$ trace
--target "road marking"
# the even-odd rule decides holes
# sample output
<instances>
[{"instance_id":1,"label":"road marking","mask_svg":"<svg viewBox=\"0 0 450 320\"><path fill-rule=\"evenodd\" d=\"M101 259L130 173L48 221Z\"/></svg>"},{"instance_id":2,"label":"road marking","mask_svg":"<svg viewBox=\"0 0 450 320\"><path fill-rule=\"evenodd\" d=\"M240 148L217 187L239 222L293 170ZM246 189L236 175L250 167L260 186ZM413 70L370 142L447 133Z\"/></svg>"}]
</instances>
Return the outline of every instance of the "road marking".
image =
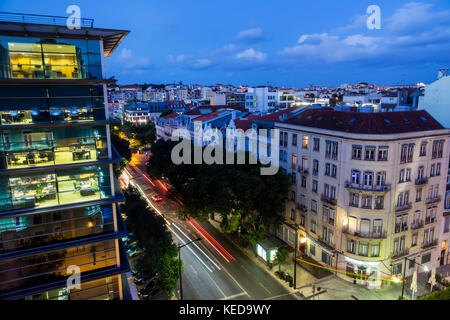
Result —
<instances>
[{"instance_id":1,"label":"road marking","mask_svg":"<svg viewBox=\"0 0 450 320\"><path fill-rule=\"evenodd\" d=\"M188 246L187 245L188 250L192 251L191 252L205 267L206 268L211 272L213 272L203 261L203 260L198 257L192 249ZM168 227L171 232L183 243L181 244L183 244L187 243L183 241L181 237L177 234L169 227Z\"/></svg>"},{"instance_id":2,"label":"road marking","mask_svg":"<svg viewBox=\"0 0 450 320\"><path fill-rule=\"evenodd\" d=\"M215 265L218 270L222 270L221 269L206 253L198 247L196 243L192 243L199 251L203 253L203 255L209 259L209 261ZM174 223L173 222L173 226L188 239L189 239L190 242L191 240L178 226Z\"/></svg>"},{"instance_id":3,"label":"road marking","mask_svg":"<svg viewBox=\"0 0 450 320\"><path fill-rule=\"evenodd\" d=\"M250 272L242 265L240 265L246 272L250 274Z\"/></svg>"},{"instance_id":4,"label":"road marking","mask_svg":"<svg viewBox=\"0 0 450 320\"><path fill-rule=\"evenodd\" d=\"M265 300L271 300L286 296L293 295L296 299L301 300L294 294L296 293L285 293L287 294L283 294L275 296L273 296L268 298L262 299Z\"/></svg>"},{"instance_id":5,"label":"road marking","mask_svg":"<svg viewBox=\"0 0 450 320\"><path fill-rule=\"evenodd\" d=\"M223 296L224 297L226 297L225 293L223 292L216 282L210 275L211 274L207 273L208 276L220 292Z\"/></svg>"},{"instance_id":6,"label":"road marking","mask_svg":"<svg viewBox=\"0 0 450 320\"><path fill-rule=\"evenodd\" d=\"M270 294L272 293L260 282L259 283L259 284L264 290Z\"/></svg>"},{"instance_id":7,"label":"road marking","mask_svg":"<svg viewBox=\"0 0 450 320\"><path fill-rule=\"evenodd\" d=\"M221 299L218 300L229 300L245 295L250 296L245 292L241 292L243 293L236 294L231 296L225 297Z\"/></svg>"},{"instance_id":8,"label":"road marking","mask_svg":"<svg viewBox=\"0 0 450 320\"><path fill-rule=\"evenodd\" d=\"M192 264L190 266L193 271L194 272L197 277L198 275L198 273L196 269L194 268Z\"/></svg>"}]
</instances>

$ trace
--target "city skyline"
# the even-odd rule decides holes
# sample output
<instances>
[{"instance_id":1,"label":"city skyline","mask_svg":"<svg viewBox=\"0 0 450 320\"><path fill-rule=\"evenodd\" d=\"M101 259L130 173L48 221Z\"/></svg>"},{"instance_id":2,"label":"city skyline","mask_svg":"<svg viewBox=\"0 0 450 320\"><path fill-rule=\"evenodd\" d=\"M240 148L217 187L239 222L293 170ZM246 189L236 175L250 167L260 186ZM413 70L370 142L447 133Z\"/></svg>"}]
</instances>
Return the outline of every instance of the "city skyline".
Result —
<instances>
[{"instance_id":1,"label":"city skyline","mask_svg":"<svg viewBox=\"0 0 450 320\"><path fill-rule=\"evenodd\" d=\"M444 1L397 1L393 3L386 1L371 2L350 0L343 3L320 1L306 4L293 1L284 1L280 3L258 3L250 0L243 4L233 1L228 2L226 7L202 1L192 4L183 0L170 3L135 1L133 6L125 6L120 1L98 1L94 3L86 1L45 1L25 5L7 0L0 3L0 11L46 14L66 16L66 8L73 4L80 6L83 18L95 18L95 27L107 28L114 26L131 31L130 35L106 63L107 77L114 76L120 84L133 83L201 83L211 85L218 83L237 85L267 85L291 87L304 87L312 84L322 86L337 86L343 83L369 82L379 85L429 83L435 80L437 70L448 66L450 55L450 5ZM381 10L381 30L369 30L366 25L368 5L378 5Z\"/></svg>"}]
</instances>

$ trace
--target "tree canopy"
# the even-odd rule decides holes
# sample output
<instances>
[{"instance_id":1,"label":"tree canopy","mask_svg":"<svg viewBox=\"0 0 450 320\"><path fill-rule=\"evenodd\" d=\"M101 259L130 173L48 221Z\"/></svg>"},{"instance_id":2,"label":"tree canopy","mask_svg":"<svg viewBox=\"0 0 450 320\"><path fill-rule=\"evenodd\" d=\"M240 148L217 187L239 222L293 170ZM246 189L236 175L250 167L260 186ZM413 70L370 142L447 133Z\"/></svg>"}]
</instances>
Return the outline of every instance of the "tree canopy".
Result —
<instances>
[{"instance_id":1,"label":"tree canopy","mask_svg":"<svg viewBox=\"0 0 450 320\"><path fill-rule=\"evenodd\" d=\"M151 121L149 121L145 124L141 125L137 125L133 123L127 122L123 123L122 129L127 138L130 139L130 143L132 147L139 147L151 144L156 140L156 129L155 124Z\"/></svg>"},{"instance_id":2,"label":"tree canopy","mask_svg":"<svg viewBox=\"0 0 450 320\"><path fill-rule=\"evenodd\" d=\"M234 232L241 226L246 232L241 233L243 237L252 242L262 238L265 230L281 221L280 214L284 207L290 184L288 177L280 170L276 175L270 176L260 174L261 165L238 164L232 165L222 164L205 165L192 165L188 164L174 165L171 160L171 151L175 143L170 141L164 141L160 140L151 147L152 156L149 162L148 172L157 177L165 177L169 180L171 187L169 196L182 202L180 213L182 217L190 216L204 220L211 218L216 213L222 216L222 230L229 233Z\"/></svg>"}]
</instances>

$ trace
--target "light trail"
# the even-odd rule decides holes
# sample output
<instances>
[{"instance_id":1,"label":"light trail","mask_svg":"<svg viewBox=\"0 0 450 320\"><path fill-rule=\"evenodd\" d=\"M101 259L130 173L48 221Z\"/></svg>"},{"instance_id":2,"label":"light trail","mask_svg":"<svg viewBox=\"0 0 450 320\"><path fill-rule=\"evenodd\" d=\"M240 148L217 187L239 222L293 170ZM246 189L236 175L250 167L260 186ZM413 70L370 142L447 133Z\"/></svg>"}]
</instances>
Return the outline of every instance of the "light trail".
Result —
<instances>
[{"instance_id":1,"label":"light trail","mask_svg":"<svg viewBox=\"0 0 450 320\"><path fill-rule=\"evenodd\" d=\"M223 257L225 261L230 262L216 246L208 240L208 238L199 230L198 229L193 223L186 218L186 220L197 232L200 235L204 238L219 255Z\"/></svg>"},{"instance_id":2,"label":"light trail","mask_svg":"<svg viewBox=\"0 0 450 320\"><path fill-rule=\"evenodd\" d=\"M192 217L188 217L188 219L194 223L203 233L219 247L229 258L235 261L237 260L226 250L207 232L204 228L200 226L198 222L193 218Z\"/></svg>"},{"instance_id":3,"label":"light trail","mask_svg":"<svg viewBox=\"0 0 450 320\"><path fill-rule=\"evenodd\" d=\"M187 246L188 250L199 260L208 271L212 273L213 271L213 270L209 268L203 260L195 254L191 247ZM173 234L180 240L183 245L187 243L186 242L182 240L182 238L169 227L168 228L172 233ZM190 240L189 237L188 239Z\"/></svg>"},{"instance_id":4,"label":"light trail","mask_svg":"<svg viewBox=\"0 0 450 320\"><path fill-rule=\"evenodd\" d=\"M157 180L164 190L166 190L167 193L169 191L167 187L164 183L159 180Z\"/></svg>"},{"instance_id":5,"label":"light trail","mask_svg":"<svg viewBox=\"0 0 450 320\"><path fill-rule=\"evenodd\" d=\"M206 253L200 248L198 246L194 241L192 244L210 261L218 270L222 270L221 269ZM188 239L191 241L191 239L174 223L173 222L173 226L182 234Z\"/></svg>"}]
</instances>

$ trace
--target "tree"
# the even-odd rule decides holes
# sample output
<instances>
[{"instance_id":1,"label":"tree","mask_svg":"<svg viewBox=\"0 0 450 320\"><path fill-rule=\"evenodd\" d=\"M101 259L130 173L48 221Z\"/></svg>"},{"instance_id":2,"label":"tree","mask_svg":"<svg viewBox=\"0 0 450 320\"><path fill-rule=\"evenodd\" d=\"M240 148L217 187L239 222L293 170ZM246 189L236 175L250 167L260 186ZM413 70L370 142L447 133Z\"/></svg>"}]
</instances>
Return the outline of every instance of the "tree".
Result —
<instances>
[{"instance_id":1,"label":"tree","mask_svg":"<svg viewBox=\"0 0 450 320\"><path fill-rule=\"evenodd\" d=\"M145 124L141 125L136 125L129 122L125 122L123 126L123 131L127 138L130 139L130 144L134 147L139 147L151 144L156 140L156 129L155 125L151 120Z\"/></svg>"},{"instance_id":2,"label":"tree","mask_svg":"<svg viewBox=\"0 0 450 320\"><path fill-rule=\"evenodd\" d=\"M114 133L111 133L111 142L114 147L122 159L122 162L114 164L113 168L116 175L119 176L125 167L131 160L132 156L130 148L130 143L126 140L119 137L120 136Z\"/></svg>"},{"instance_id":3,"label":"tree","mask_svg":"<svg viewBox=\"0 0 450 320\"><path fill-rule=\"evenodd\" d=\"M277 252L276 257L274 262L278 264L279 268L279 272L281 268L281 264L285 262L288 257L289 253L287 249L283 248L280 248Z\"/></svg>"},{"instance_id":4,"label":"tree","mask_svg":"<svg viewBox=\"0 0 450 320\"><path fill-rule=\"evenodd\" d=\"M243 230L242 237L253 243L262 238L266 230L279 223L290 185L286 175L280 171L274 176L261 176L260 171L261 165L228 165L224 164L204 165L192 165L188 164L174 165L170 159L172 147L177 143L169 141L159 141L152 146L152 156L149 162L148 172L158 177L165 177L169 180L171 187L169 191L169 196L174 199L181 200L182 204L179 214L183 218L189 216L203 220L209 220L216 212L222 216L222 227L224 232L231 233L237 231L238 226L242 226Z\"/></svg>"},{"instance_id":5,"label":"tree","mask_svg":"<svg viewBox=\"0 0 450 320\"><path fill-rule=\"evenodd\" d=\"M180 260L173 257L166 253L159 262L157 266L156 271L159 275L157 280L158 286L169 294L171 297L177 284L180 276L180 265L179 267ZM181 273L183 273L183 263L181 260Z\"/></svg>"}]
</instances>

